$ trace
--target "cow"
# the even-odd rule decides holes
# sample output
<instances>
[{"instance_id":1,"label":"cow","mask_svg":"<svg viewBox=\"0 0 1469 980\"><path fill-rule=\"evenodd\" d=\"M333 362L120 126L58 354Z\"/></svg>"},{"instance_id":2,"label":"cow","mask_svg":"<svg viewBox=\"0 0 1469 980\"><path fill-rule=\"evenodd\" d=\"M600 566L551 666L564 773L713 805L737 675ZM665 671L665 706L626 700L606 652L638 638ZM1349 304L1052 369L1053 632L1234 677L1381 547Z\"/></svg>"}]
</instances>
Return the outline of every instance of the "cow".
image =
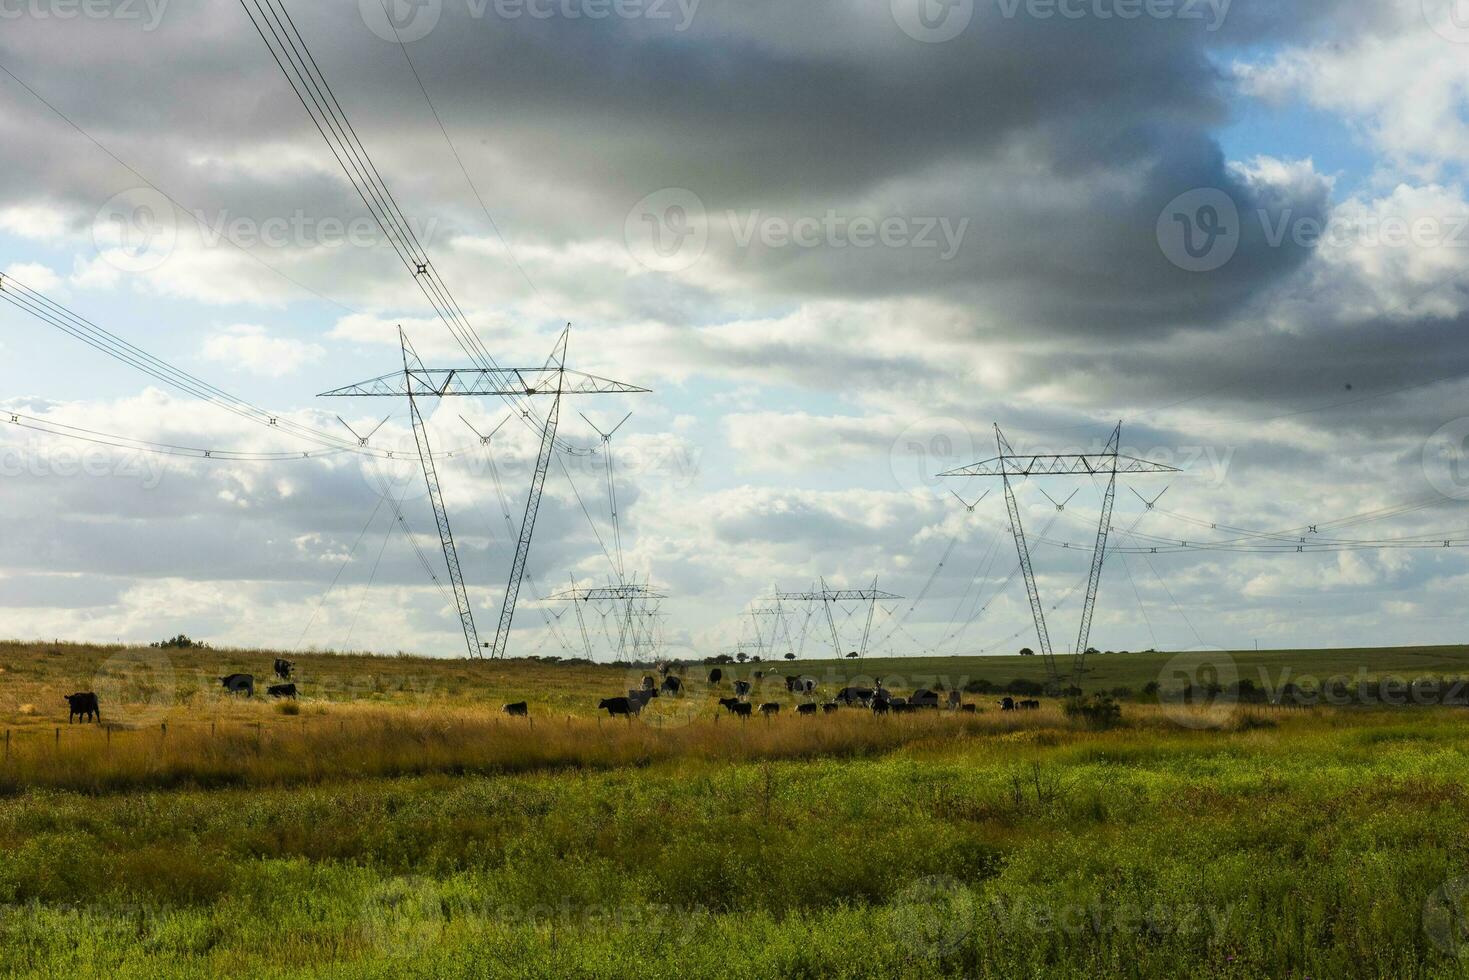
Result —
<instances>
[{"instance_id":1,"label":"cow","mask_svg":"<svg viewBox=\"0 0 1469 980\"><path fill-rule=\"evenodd\" d=\"M656 683L653 677L649 675L645 675L642 679L640 689L646 691L651 691L656 689Z\"/></svg>"},{"instance_id":2,"label":"cow","mask_svg":"<svg viewBox=\"0 0 1469 980\"><path fill-rule=\"evenodd\" d=\"M734 715L742 718L747 718L751 716L752 710L752 706L747 702L738 702L731 709Z\"/></svg>"},{"instance_id":3,"label":"cow","mask_svg":"<svg viewBox=\"0 0 1469 980\"><path fill-rule=\"evenodd\" d=\"M268 696L274 698L296 698L298 693L295 683L284 683L275 685L268 686L267 691Z\"/></svg>"},{"instance_id":4,"label":"cow","mask_svg":"<svg viewBox=\"0 0 1469 980\"><path fill-rule=\"evenodd\" d=\"M757 670L753 672L753 677L757 680L764 678L763 671Z\"/></svg>"},{"instance_id":5,"label":"cow","mask_svg":"<svg viewBox=\"0 0 1469 980\"><path fill-rule=\"evenodd\" d=\"M869 704L873 698L876 691L870 688L848 686L844 688L835 695L835 700L850 706L856 703Z\"/></svg>"},{"instance_id":6,"label":"cow","mask_svg":"<svg viewBox=\"0 0 1469 980\"><path fill-rule=\"evenodd\" d=\"M1029 699L1019 702L1019 708L1026 710L1038 710L1040 707L1040 702L1037 700Z\"/></svg>"},{"instance_id":7,"label":"cow","mask_svg":"<svg viewBox=\"0 0 1469 980\"><path fill-rule=\"evenodd\" d=\"M254 680L253 675L240 673L236 673L219 678L221 683L227 693L234 695L243 692L249 697L253 697L254 689Z\"/></svg>"},{"instance_id":8,"label":"cow","mask_svg":"<svg viewBox=\"0 0 1469 980\"><path fill-rule=\"evenodd\" d=\"M929 708L937 709L939 706L939 697L937 693L931 690L925 689L920 689L915 691L910 703L916 707Z\"/></svg>"},{"instance_id":9,"label":"cow","mask_svg":"<svg viewBox=\"0 0 1469 980\"><path fill-rule=\"evenodd\" d=\"M781 709L781 704L774 702L768 702L760 705L759 710L762 714L768 717L779 713Z\"/></svg>"},{"instance_id":10,"label":"cow","mask_svg":"<svg viewBox=\"0 0 1469 980\"><path fill-rule=\"evenodd\" d=\"M63 696L69 706L69 716L68 721L70 725L77 716L81 717L84 722L93 721L100 723L100 710L97 694L90 692L83 692Z\"/></svg>"},{"instance_id":11,"label":"cow","mask_svg":"<svg viewBox=\"0 0 1469 980\"><path fill-rule=\"evenodd\" d=\"M813 695L815 691L817 683L816 679L808 676L804 676L796 679L795 688L796 692L809 697Z\"/></svg>"},{"instance_id":12,"label":"cow","mask_svg":"<svg viewBox=\"0 0 1469 980\"><path fill-rule=\"evenodd\" d=\"M747 697L751 692L752 688L750 682L739 680L734 680L733 686L736 697Z\"/></svg>"},{"instance_id":13,"label":"cow","mask_svg":"<svg viewBox=\"0 0 1469 980\"><path fill-rule=\"evenodd\" d=\"M670 675L663 679L660 690L664 693L676 695L680 693L682 686L682 682L678 677Z\"/></svg>"},{"instance_id":14,"label":"cow","mask_svg":"<svg viewBox=\"0 0 1469 980\"><path fill-rule=\"evenodd\" d=\"M947 698L947 705L950 710L956 710L961 707L962 697L959 690L955 689L949 692Z\"/></svg>"},{"instance_id":15,"label":"cow","mask_svg":"<svg viewBox=\"0 0 1469 980\"><path fill-rule=\"evenodd\" d=\"M909 702L908 699L901 697L889 697L888 700L892 708L902 708L908 706Z\"/></svg>"},{"instance_id":16,"label":"cow","mask_svg":"<svg viewBox=\"0 0 1469 980\"><path fill-rule=\"evenodd\" d=\"M273 666L274 674L283 682L289 681L292 672L295 666L293 662L280 658L275 658Z\"/></svg>"},{"instance_id":17,"label":"cow","mask_svg":"<svg viewBox=\"0 0 1469 980\"><path fill-rule=\"evenodd\" d=\"M723 707L730 713L735 713L738 706L744 703L737 698L731 697L727 697L718 699L719 705Z\"/></svg>"},{"instance_id":18,"label":"cow","mask_svg":"<svg viewBox=\"0 0 1469 980\"><path fill-rule=\"evenodd\" d=\"M599 703L598 709L608 711L610 717L625 716L630 720L632 715L641 709L641 705L636 705L626 697L603 698Z\"/></svg>"},{"instance_id":19,"label":"cow","mask_svg":"<svg viewBox=\"0 0 1469 980\"><path fill-rule=\"evenodd\" d=\"M722 670L718 668L714 668L709 672L708 679L708 683L712 686L721 684L723 677Z\"/></svg>"},{"instance_id":20,"label":"cow","mask_svg":"<svg viewBox=\"0 0 1469 980\"><path fill-rule=\"evenodd\" d=\"M787 675L783 678L786 685L788 693L792 693L796 690L796 686L799 678L789 675Z\"/></svg>"},{"instance_id":21,"label":"cow","mask_svg":"<svg viewBox=\"0 0 1469 980\"><path fill-rule=\"evenodd\" d=\"M823 713L829 714L838 711L840 708L840 704L835 701L825 703L821 706Z\"/></svg>"},{"instance_id":22,"label":"cow","mask_svg":"<svg viewBox=\"0 0 1469 980\"><path fill-rule=\"evenodd\" d=\"M815 715L819 707L814 703L804 703L797 706L796 710L799 715Z\"/></svg>"},{"instance_id":23,"label":"cow","mask_svg":"<svg viewBox=\"0 0 1469 980\"><path fill-rule=\"evenodd\" d=\"M644 690L629 690L627 694L627 698L635 713L639 713L648 703L652 699L658 696L656 692Z\"/></svg>"},{"instance_id":24,"label":"cow","mask_svg":"<svg viewBox=\"0 0 1469 980\"><path fill-rule=\"evenodd\" d=\"M997 702L1002 711L1011 711L1016 710L1016 703L1014 697L1006 696Z\"/></svg>"},{"instance_id":25,"label":"cow","mask_svg":"<svg viewBox=\"0 0 1469 980\"><path fill-rule=\"evenodd\" d=\"M967 703L959 705L959 711L963 713L977 713L977 706L974 704Z\"/></svg>"},{"instance_id":26,"label":"cow","mask_svg":"<svg viewBox=\"0 0 1469 980\"><path fill-rule=\"evenodd\" d=\"M919 711L921 706L910 702L905 699L894 699L891 707L893 712L898 713L909 713Z\"/></svg>"},{"instance_id":27,"label":"cow","mask_svg":"<svg viewBox=\"0 0 1469 980\"><path fill-rule=\"evenodd\" d=\"M885 714L889 712L891 705L889 698L879 697L873 697L870 702L870 707L874 714Z\"/></svg>"},{"instance_id":28,"label":"cow","mask_svg":"<svg viewBox=\"0 0 1469 980\"><path fill-rule=\"evenodd\" d=\"M509 703L505 704L502 709L506 715L514 717L528 717L528 706L526 702L522 701L521 702Z\"/></svg>"}]
</instances>

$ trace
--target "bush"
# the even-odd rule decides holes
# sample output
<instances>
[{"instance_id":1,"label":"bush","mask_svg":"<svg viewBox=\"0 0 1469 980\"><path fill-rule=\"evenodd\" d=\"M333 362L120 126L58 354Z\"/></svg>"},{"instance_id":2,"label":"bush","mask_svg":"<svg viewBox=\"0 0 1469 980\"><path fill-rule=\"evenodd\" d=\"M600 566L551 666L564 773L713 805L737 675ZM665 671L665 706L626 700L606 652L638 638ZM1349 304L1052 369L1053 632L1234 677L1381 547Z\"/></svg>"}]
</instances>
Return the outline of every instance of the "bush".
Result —
<instances>
[{"instance_id":1,"label":"bush","mask_svg":"<svg viewBox=\"0 0 1469 980\"><path fill-rule=\"evenodd\" d=\"M301 711L301 707L299 703L292 700L278 702L274 708L280 714L292 716L299 715Z\"/></svg>"},{"instance_id":2,"label":"bush","mask_svg":"<svg viewBox=\"0 0 1469 980\"><path fill-rule=\"evenodd\" d=\"M1121 708L1113 698L1107 695L1098 694L1087 698L1073 697L1063 702L1063 711L1068 718L1081 718L1089 729L1100 730L1114 727L1121 722Z\"/></svg>"},{"instance_id":3,"label":"bush","mask_svg":"<svg viewBox=\"0 0 1469 980\"><path fill-rule=\"evenodd\" d=\"M170 639L155 642L150 645L154 648L171 649L207 649L207 644L201 641L196 641L182 633Z\"/></svg>"}]
</instances>

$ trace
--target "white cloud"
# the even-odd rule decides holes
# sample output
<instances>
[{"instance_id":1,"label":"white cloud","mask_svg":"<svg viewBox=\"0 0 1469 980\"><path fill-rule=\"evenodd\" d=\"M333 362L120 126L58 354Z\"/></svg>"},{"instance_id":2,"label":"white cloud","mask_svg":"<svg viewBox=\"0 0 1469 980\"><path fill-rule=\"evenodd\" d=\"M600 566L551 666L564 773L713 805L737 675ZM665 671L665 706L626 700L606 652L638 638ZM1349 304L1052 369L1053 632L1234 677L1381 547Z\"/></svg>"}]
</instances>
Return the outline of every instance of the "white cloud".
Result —
<instances>
[{"instance_id":1,"label":"white cloud","mask_svg":"<svg viewBox=\"0 0 1469 980\"><path fill-rule=\"evenodd\" d=\"M29 288L42 292L53 290L61 284L61 277L49 267L39 263L14 263L5 268L4 275L15 279Z\"/></svg>"},{"instance_id":2,"label":"white cloud","mask_svg":"<svg viewBox=\"0 0 1469 980\"><path fill-rule=\"evenodd\" d=\"M202 352L206 359L235 366L255 374L271 377L281 377L321 359L326 352L320 345L287 338L270 337L263 326L241 324L227 327L206 340Z\"/></svg>"}]
</instances>

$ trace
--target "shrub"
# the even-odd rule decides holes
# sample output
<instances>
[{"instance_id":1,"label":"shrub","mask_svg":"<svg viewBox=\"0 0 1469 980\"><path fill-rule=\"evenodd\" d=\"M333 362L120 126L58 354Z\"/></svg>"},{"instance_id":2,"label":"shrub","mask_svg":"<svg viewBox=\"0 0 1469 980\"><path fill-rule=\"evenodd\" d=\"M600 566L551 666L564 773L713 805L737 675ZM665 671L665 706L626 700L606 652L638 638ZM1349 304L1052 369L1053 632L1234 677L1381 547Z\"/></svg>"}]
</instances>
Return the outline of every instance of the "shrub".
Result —
<instances>
[{"instance_id":1,"label":"shrub","mask_svg":"<svg viewBox=\"0 0 1469 980\"><path fill-rule=\"evenodd\" d=\"M1081 718L1089 729L1100 730L1114 727L1121 722L1121 708L1113 698L1107 695L1098 694L1088 698L1072 697L1064 702L1063 711L1068 718Z\"/></svg>"},{"instance_id":2,"label":"shrub","mask_svg":"<svg viewBox=\"0 0 1469 980\"><path fill-rule=\"evenodd\" d=\"M301 710L300 704L295 701L282 701L276 704L275 709L279 714L294 716L300 714Z\"/></svg>"}]
</instances>

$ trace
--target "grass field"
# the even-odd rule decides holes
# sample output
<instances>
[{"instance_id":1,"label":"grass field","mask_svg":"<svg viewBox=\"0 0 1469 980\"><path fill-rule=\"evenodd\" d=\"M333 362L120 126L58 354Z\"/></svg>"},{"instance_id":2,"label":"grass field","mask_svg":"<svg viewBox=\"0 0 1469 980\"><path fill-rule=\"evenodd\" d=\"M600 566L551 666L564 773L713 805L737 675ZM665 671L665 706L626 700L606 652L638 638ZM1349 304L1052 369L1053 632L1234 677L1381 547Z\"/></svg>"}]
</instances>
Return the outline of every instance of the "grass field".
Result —
<instances>
[{"instance_id":1,"label":"grass field","mask_svg":"<svg viewBox=\"0 0 1469 980\"><path fill-rule=\"evenodd\" d=\"M999 712L988 697L977 715L932 712L879 719L860 711L742 723L719 716L706 689L637 722L596 718L595 703L643 673L623 668L316 655L295 657L304 698L297 708L225 697L214 678L233 670L268 672L270 652L132 649L0 644L0 726L12 734L0 772L0 973L21 976L541 976L1425 977L1469 974L1462 905L1469 888L1469 709L1202 707L1126 701L1119 727L1092 731L1048 701L1039 712ZM1469 650L1437 649L1234 654L1240 676L1469 675ZM828 685L862 672L911 685L1041 677L1036 658L795 665ZM1086 686L1140 690L1166 670L1170 654L1099 656ZM67 725L62 693L97 689L107 725ZM530 720L501 717L500 703L529 700Z\"/></svg>"}]
</instances>

